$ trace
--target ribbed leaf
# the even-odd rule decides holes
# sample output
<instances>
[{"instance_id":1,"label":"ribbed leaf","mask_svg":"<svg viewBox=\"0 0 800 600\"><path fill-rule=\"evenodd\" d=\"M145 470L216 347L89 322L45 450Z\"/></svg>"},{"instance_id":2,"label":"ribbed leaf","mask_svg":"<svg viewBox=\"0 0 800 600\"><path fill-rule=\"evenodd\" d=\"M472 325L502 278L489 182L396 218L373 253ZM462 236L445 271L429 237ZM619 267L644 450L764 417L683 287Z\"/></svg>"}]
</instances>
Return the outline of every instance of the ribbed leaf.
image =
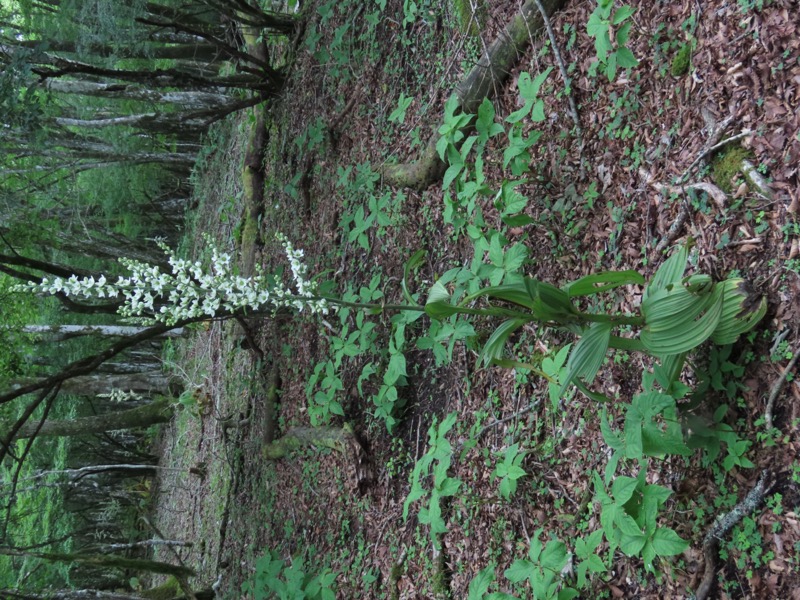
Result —
<instances>
[{"instance_id":1,"label":"ribbed leaf","mask_svg":"<svg viewBox=\"0 0 800 600\"><path fill-rule=\"evenodd\" d=\"M643 303L653 293L660 290L666 289L667 285L677 283L682 277L685 270L687 261L689 248L688 244L683 246L661 265L654 275L649 285L646 289L643 296Z\"/></svg>"},{"instance_id":2,"label":"ribbed leaf","mask_svg":"<svg viewBox=\"0 0 800 600\"><path fill-rule=\"evenodd\" d=\"M754 303L746 282L741 279L729 279L721 282L717 285L725 289L722 311L719 323L711 338L714 343L724 345L734 343L739 336L753 328L763 317L767 309L766 299L762 297L760 301Z\"/></svg>"},{"instance_id":3,"label":"ribbed leaf","mask_svg":"<svg viewBox=\"0 0 800 600\"><path fill-rule=\"evenodd\" d=\"M503 351L509 336L527 322L521 319L509 319L496 328L485 344L482 350L481 355L484 365L488 365L494 361L502 358Z\"/></svg>"},{"instance_id":4,"label":"ribbed leaf","mask_svg":"<svg viewBox=\"0 0 800 600\"><path fill-rule=\"evenodd\" d=\"M408 284L407 284L410 272L419 267L423 260L426 254L426 249L419 249L405 262L403 277L401 284L405 300L411 304L416 304L416 302L408 290Z\"/></svg>"},{"instance_id":5,"label":"ribbed leaf","mask_svg":"<svg viewBox=\"0 0 800 600\"><path fill-rule=\"evenodd\" d=\"M712 293L701 295L697 295L690 292L682 285L676 285L669 289L657 291L642 303L641 311L647 326L647 330L653 333L674 330L694 321L699 315L709 308L714 301L716 296Z\"/></svg>"},{"instance_id":6,"label":"ribbed leaf","mask_svg":"<svg viewBox=\"0 0 800 600\"><path fill-rule=\"evenodd\" d=\"M525 279L512 283L484 288L475 293L464 298L460 305L465 305L477 298L482 297L486 297L506 301L533 310L535 303L535 297L531 296L530 286ZM539 282L533 280L534 290Z\"/></svg>"},{"instance_id":7,"label":"ribbed leaf","mask_svg":"<svg viewBox=\"0 0 800 600\"><path fill-rule=\"evenodd\" d=\"M624 285L633 284L637 284L641 285L645 283L644 279L637 271L631 270L616 272L605 272L587 276L579 279L561 288L571 297L584 296L603 292Z\"/></svg>"},{"instance_id":8,"label":"ribbed leaf","mask_svg":"<svg viewBox=\"0 0 800 600\"><path fill-rule=\"evenodd\" d=\"M437 281L431 286L425 307L425 311L431 318L438 319L445 318L458 312L458 309L450 304L450 294L441 282Z\"/></svg>"},{"instance_id":9,"label":"ribbed leaf","mask_svg":"<svg viewBox=\"0 0 800 600\"><path fill-rule=\"evenodd\" d=\"M558 395L562 395L570 383L577 378L583 379L586 384L591 384L605 357L613 325L609 323L593 323L585 332L583 336L574 347L567 364L567 374Z\"/></svg>"},{"instance_id":10,"label":"ribbed leaf","mask_svg":"<svg viewBox=\"0 0 800 600\"><path fill-rule=\"evenodd\" d=\"M641 333L641 341L650 352L657 355L672 355L690 351L706 341L714 332L719 322L723 304L724 288L718 286L710 296L711 301L709 307L699 318L688 320L679 315L673 315L673 327L665 327L662 322L656 331L650 330L650 322L648 318L648 325ZM707 297L696 297L700 299Z\"/></svg>"}]
</instances>

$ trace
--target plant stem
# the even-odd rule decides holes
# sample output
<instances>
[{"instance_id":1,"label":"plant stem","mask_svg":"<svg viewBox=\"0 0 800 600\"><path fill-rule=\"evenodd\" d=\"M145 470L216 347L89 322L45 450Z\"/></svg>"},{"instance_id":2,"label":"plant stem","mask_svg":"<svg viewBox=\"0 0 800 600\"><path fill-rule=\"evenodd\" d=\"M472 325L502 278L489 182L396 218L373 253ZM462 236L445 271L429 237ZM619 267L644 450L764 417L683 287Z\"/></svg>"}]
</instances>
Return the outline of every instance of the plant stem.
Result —
<instances>
[{"instance_id":1,"label":"plant stem","mask_svg":"<svg viewBox=\"0 0 800 600\"><path fill-rule=\"evenodd\" d=\"M596 314L592 313L579 312L575 315L577 319L586 322L594 322L611 323L615 325L624 325L643 326L645 325L645 321L644 317L617 315Z\"/></svg>"},{"instance_id":2,"label":"plant stem","mask_svg":"<svg viewBox=\"0 0 800 600\"><path fill-rule=\"evenodd\" d=\"M385 304L373 303L362 303L345 301L337 298L322 296L298 296L296 299L314 301L323 300L331 304L344 307L361 309L387 311L385 310L398 311L424 312L424 307L419 305Z\"/></svg>"}]
</instances>

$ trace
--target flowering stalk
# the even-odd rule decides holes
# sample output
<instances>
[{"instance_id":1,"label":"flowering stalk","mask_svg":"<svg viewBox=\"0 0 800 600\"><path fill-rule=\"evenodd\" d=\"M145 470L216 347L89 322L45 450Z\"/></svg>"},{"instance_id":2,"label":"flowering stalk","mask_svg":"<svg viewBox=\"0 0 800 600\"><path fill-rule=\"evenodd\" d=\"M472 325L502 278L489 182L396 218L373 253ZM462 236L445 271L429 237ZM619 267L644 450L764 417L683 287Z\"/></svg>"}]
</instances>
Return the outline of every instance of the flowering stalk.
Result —
<instances>
[{"instance_id":1,"label":"flowering stalk","mask_svg":"<svg viewBox=\"0 0 800 600\"><path fill-rule=\"evenodd\" d=\"M167 255L171 273L163 272L159 267L128 259L119 260L130 271L130 275L120 277L113 283L103 275L97 277L43 278L40 283L29 283L16 289L51 294L62 293L68 296L78 296L88 299L120 299L124 302L118 311L122 316L148 319L170 325L183 321L253 313L274 312L282 308L289 308L300 312L307 309L314 313L328 314L329 306L326 299L314 296L316 284L306 279L307 267L302 261L304 251L296 249L285 236L278 234L290 264L295 292L260 271L252 277L244 277L234 274L230 255L222 252L207 238L211 251L210 267L206 269L200 261L193 262L178 258L165 244L158 244Z\"/></svg>"}]
</instances>

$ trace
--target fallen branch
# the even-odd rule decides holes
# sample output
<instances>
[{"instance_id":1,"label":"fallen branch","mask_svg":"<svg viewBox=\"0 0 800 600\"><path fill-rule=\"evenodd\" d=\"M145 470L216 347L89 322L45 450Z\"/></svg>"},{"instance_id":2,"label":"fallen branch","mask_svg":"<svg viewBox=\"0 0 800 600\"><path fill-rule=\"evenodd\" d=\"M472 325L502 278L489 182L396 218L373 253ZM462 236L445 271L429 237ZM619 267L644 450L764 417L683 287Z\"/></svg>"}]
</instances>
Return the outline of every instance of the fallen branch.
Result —
<instances>
[{"instance_id":1,"label":"fallen branch","mask_svg":"<svg viewBox=\"0 0 800 600\"><path fill-rule=\"evenodd\" d=\"M753 134L752 130L747 129L720 142L719 139L732 119L728 118L714 128L704 148L701 152L678 179L674 185L670 186L648 182L658 189L674 190L701 189L710 193L708 188L700 187L712 185L699 183L686 186L686 182L695 169L712 153L728 144ZM661 253L678 238L690 214L690 205L684 201L681 205L679 212L665 236L656 247L656 252ZM720 192L711 195L719 205L724 193L715 186L711 186Z\"/></svg>"},{"instance_id":2,"label":"fallen branch","mask_svg":"<svg viewBox=\"0 0 800 600\"><path fill-rule=\"evenodd\" d=\"M755 486L742 501L726 514L717 520L704 537L703 546L705 563L704 576L694 596L694 600L705 600L713 586L716 570L717 553L719 541L745 516L755 510L762 502L767 489L768 470L764 470Z\"/></svg>"},{"instance_id":3,"label":"fallen branch","mask_svg":"<svg viewBox=\"0 0 800 600\"><path fill-rule=\"evenodd\" d=\"M539 0L534 1L541 15L544 25L549 37L554 55L563 79L567 94L570 108L570 114L575 124L577 136L583 138L583 132L581 127L576 104L574 98L571 87L571 82L565 65L558 47L554 33L547 14L544 8Z\"/></svg>"},{"instance_id":4,"label":"fallen branch","mask_svg":"<svg viewBox=\"0 0 800 600\"><path fill-rule=\"evenodd\" d=\"M465 113L474 113L484 98L490 97L503 83L529 43L532 36L544 28L542 15L537 8L538 0L528 0L466 77L457 87L454 93L458 100L458 106ZM386 165L381 170L384 180L392 186L424 190L444 175L445 167L436 150L436 144L438 137L438 127L433 133L421 157L414 162L394 165ZM541 5L545 14L551 15L565 0L542 0Z\"/></svg>"},{"instance_id":5,"label":"fallen branch","mask_svg":"<svg viewBox=\"0 0 800 600\"><path fill-rule=\"evenodd\" d=\"M773 428L773 414L775 401L779 395L788 376L794 369L800 357L800 346L794 350L792 358L778 379L773 385L769 394L764 414L765 424L768 431Z\"/></svg>"}]
</instances>

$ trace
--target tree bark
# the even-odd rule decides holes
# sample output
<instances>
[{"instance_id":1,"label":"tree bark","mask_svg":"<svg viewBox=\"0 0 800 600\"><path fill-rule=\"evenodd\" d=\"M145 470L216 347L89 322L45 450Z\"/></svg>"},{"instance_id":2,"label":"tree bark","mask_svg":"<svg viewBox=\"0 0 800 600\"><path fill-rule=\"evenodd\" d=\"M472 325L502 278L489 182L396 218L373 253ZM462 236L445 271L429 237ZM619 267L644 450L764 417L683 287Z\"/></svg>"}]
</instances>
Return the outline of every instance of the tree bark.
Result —
<instances>
[{"instance_id":1,"label":"tree bark","mask_svg":"<svg viewBox=\"0 0 800 600\"><path fill-rule=\"evenodd\" d=\"M3 548L0 553L15 556L29 556L55 562L72 563L105 568L115 568L140 572L148 572L175 576L176 578L194 576L195 572L187 567L151 560L126 558L117 556L95 555L76 553L20 553Z\"/></svg>"},{"instance_id":2,"label":"tree bark","mask_svg":"<svg viewBox=\"0 0 800 600\"><path fill-rule=\"evenodd\" d=\"M147 328L132 326L106 325L27 325L22 328L23 333L46 335L51 339L61 341L77 337L92 335L110 337L129 337L143 332ZM162 337L180 337L185 334L185 330L181 328L164 333Z\"/></svg>"},{"instance_id":3,"label":"tree bark","mask_svg":"<svg viewBox=\"0 0 800 600\"><path fill-rule=\"evenodd\" d=\"M151 425L167 422L171 419L174 411L171 402L163 398L138 407L99 415L63 420L46 420L37 433L38 422L29 422L23 425L16 435L14 439L24 439L33 436L71 436L91 434L117 430L147 427ZM0 423L0 430L7 431L9 423Z\"/></svg>"}]
</instances>

